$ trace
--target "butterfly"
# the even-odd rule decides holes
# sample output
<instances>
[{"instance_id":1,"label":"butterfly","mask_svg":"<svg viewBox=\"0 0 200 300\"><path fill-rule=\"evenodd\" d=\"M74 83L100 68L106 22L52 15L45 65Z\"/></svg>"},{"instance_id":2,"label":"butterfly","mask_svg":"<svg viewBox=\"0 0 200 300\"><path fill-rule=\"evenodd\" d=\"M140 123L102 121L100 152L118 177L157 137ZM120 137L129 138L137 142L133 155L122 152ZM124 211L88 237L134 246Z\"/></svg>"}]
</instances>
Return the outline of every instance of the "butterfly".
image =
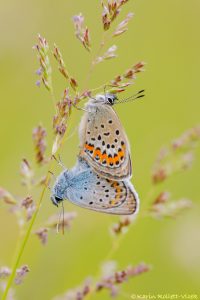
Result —
<instances>
[{"instance_id":1,"label":"butterfly","mask_svg":"<svg viewBox=\"0 0 200 300\"><path fill-rule=\"evenodd\" d=\"M115 103L120 103L142 97L143 97L141 90L135 95L123 101L117 101L117 98L115 94L108 93L104 95L98 95L88 101L85 107L85 112L81 120L79 128L80 150L79 156L83 157L96 173L105 178L113 180L122 180L131 178L132 174L132 169L130 153L130 148L128 139L121 123L117 115L112 107Z\"/></svg>"},{"instance_id":2,"label":"butterfly","mask_svg":"<svg viewBox=\"0 0 200 300\"><path fill-rule=\"evenodd\" d=\"M119 215L126 215L136 213L139 207L139 200L138 195L133 186L129 180L119 181L115 181L101 177L95 173L85 160L79 157L76 165L71 170L65 169L57 178L52 190L51 200L56 206L65 199L67 199L78 206L100 212Z\"/></svg>"}]
</instances>

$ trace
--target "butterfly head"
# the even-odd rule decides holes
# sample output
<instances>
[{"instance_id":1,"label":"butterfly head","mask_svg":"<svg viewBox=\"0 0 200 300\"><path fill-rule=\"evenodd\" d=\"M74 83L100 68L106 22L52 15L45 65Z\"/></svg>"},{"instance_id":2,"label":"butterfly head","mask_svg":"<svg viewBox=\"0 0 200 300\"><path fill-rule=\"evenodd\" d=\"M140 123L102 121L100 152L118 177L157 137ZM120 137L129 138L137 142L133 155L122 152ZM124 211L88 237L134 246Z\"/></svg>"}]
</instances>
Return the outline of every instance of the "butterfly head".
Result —
<instances>
[{"instance_id":1,"label":"butterfly head","mask_svg":"<svg viewBox=\"0 0 200 300\"><path fill-rule=\"evenodd\" d=\"M117 96L114 94L110 93L106 93L104 97L105 97L106 103L106 104L113 105L114 105L117 99Z\"/></svg>"},{"instance_id":2,"label":"butterfly head","mask_svg":"<svg viewBox=\"0 0 200 300\"><path fill-rule=\"evenodd\" d=\"M67 170L65 170L59 175L52 189L51 200L54 205L58 206L64 199L64 194L69 184L68 183L68 175L69 171Z\"/></svg>"},{"instance_id":3,"label":"butterfly head","mask_svg":"<svg viewBox=\"0 0 200 300\"><path fill-rule=\"evenodd\" d=\"M105 94L99 94L94 97L96 98L91 98L90 101L90 103L95 104L103 104L112 105L110 106L114 105L117 99L116 95L111 93L107 93Z\"/></svg>"}]
</instances>

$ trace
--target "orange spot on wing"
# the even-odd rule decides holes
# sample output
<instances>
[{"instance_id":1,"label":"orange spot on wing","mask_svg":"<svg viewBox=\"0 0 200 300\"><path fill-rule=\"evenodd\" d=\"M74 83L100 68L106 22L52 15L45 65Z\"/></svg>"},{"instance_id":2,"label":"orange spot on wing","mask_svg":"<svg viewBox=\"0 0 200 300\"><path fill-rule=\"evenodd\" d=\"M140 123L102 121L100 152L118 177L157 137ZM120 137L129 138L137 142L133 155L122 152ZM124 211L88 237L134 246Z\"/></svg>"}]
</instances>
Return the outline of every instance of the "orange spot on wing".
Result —
<instances>
[{"instance_id":1,"label":"orange spot on wing","mask_svg":"<svg viewBox=\"0 0 200 300\"><path fill-rule=\"evenodd\" d=\"M119 158L123 157L124 155L124 151L119 151L118 154Z\"/></svg>"},{"instance_id":2,"label":"orange spot on wing","mask_svg":"<svg viewBox=\"0 0 200 300\"><path fill-rule=\"evenodd\" d=\"M108 159L107 154L101 154L100 161L101 159L101 163L104 159L105 160L107 161L107 157Z\"/></svg>"},{"instance_id":3,"label":"orange spot on wing","mask_svg":"<svg viewBox=\"0 0 200 300\"><path fill-rule=\"evenodd\" d=\"M122 146L123 149L126 149L126 145L124 143Z\"/></svg>"},{"instance_id":4,"label":"orange spot on wing","mask_svg":"<svg viewBox=\"0 0 200 300\"><path fill-rule=\"evenodd\" d=\"M106 153L102 154L101 150L98 149L94 150L94 148L94 147L95 146L86 144L85 143L84 148L90 151L92 151L93 149L94 151L94 154L93 152L93 157L99 156L100 162L104 161L105 159L107 164L107 165L117 163L115 162L119 162L120 158L124 156L124 151L122 150L117 153L119 154L113 157L108 157L108 155Z\"/></svg>"},{"instance_id":5,"label":"orange spot on wing","mask_svg":"<svg viewBox=\"0 0 200 300\"><path fill-rule=\"evenodd\" d=\"M115 187L114 188L119 186L119 183L117 182L113 182L111 186L111 187Z\"/></svg>"},{"instance_id":6,"label":"orange spot on wing","mask_svg":"<svg viewBox=\"0 0 200 300\"><path fill-rule=\"evenodd\" d=\"M111 207L116 205L116 204L119 202L115 200L117 199L112 199L110 202Z\"/></svg>"},{"instance_id":7,"label":"orange spot on wing","mask_svg":"<svg viewBox=\"0 0 200 300\"><path fill-rule=\"evenodd\" d=\"M119 187L117 187L116 190L116 194L115 198L117 201L120 197L121 192L121 188Z\"/></svg>"},{"instance_id":8,"label":"orange spot on wing","mask_svg":"<svg viewBox=\"0 0 200 300\"><path fill-rule=\"evenodd\" d=\"M86 143L84 147L88 150L91 151L94 149L94 146L91 146L87 144Z\"/></svg>"},{"instance_id":9,"label":"orange spot on wing","mask_svg":"<svg viewBox=\"0 0 200 300\"><path fill-rule=\"evenodd\" d=\"M95 150L93 154L93 157L99 156L101 158L102 155L100 150Z\"/></svg>"},{"instance_id":10,"label":"orange spot on wing","mask_svg":"<svg viewBox=\"0 0 200 300\"><path fill-rule=\"evenodd\" d=\"M113 162L113 158L112 157L108 157L108 162L111 163Z\"/></svg>"},{"instance_id":11,"label":"orange spot on wing","mask_svg":"<svg viewBox=\"0 0 200 300\"><path fill-rule=\"evenodd\" d=\"M113 159L115 163L118 161L119 161L119 156L118 155L113 158Z\"/></svg>"}]
</instances>

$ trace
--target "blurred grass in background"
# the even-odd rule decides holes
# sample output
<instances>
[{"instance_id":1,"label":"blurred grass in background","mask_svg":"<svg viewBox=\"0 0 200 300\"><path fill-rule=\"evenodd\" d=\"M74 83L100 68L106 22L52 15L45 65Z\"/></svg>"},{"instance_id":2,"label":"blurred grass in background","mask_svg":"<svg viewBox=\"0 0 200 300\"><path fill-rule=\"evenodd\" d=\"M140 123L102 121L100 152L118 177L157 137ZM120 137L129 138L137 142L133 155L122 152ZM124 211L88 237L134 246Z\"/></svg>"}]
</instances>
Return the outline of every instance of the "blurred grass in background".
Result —
<instances>
[{"instance_id":1,"label":"blurred grass in background","mask_svg":"<svg viewBox=\"0 0 200 300\"><path fill-rule=\"evenodd\" d=\"M119 47L119 58L97 65L90 82L90 87L94 88L121 73L134 63L143 60L147 62L146 72L139 75L135 85L126 90L122 97L130 96L138 90L145 88L146 97L141 101L115 107L131 142L133 165L133 182L140 195L142 210L150 204L145 197L149 189L151 168L157 153L161 146L166 144L189 128L195 126L199 121L200 106L199 101L200 37L199 33L200 21L200 4L198 0L184 1L178 0L158 1L138 0L129 2L123 9L120 20L131 10L136 14L129 26L129 31L114 41ZM85 21L91 31L92 45L98 45L102 36L101 7L99 1L66 0L57 2L32 0L6 1L1 0L0 19L0 70L1 124L0 129L1 151L1 159L0 185L17 195L23 195L26 191L20 186L19 165L22 158L33 159L33 149L31 136L33 127L41 122L51 133L51 122L54 111L49 94L43 87L37 88L34 83L37 79L34 73L38 66L33 47L38 32L47 38L50 45L56 42L63 54L67 67L83 87L90 60L90 56L75 38L71 17L81 11L85 17ZM169 189L174 199L184 197L191 198L195 203L194 208L175 220L158 221L151 219L141 219L131 229L120 248L113 258L117 260L120 268L143 261L153 265L153 271L134 279L124 286L124 290L130 295L134 293L197 293L199 289L200 266L199 170L200 164L200 151L193 168L187 172L175 175L164 184L159 186L158 190ZM27 263L31 270L23 284L17 288L18 299L49 299L81 283L87 276L96 274L100 263L104 259L112 243L108 228L117 218L77 208L65 201L66 210L78 210L78 217L74 222L71 230L64 235L51 234L47 246L42 247L35 236L31 237L21 263ZM0 234L1 238L0 257L0 265L10 265L18 234L15 218L1 204L0 217ZM78 147L77 131L66 143L62 151L62 159L67 167L74 166ZM51 203L47 192L35 226L35 230L52 214L57 210ZM66 83L54 67L53 83L58 101ZM72 128L77 126L82 114L78 110L72 117ZM94 295L94 299L109 299L108 293ZM53 141L50 133L48 137L49 144ZM40 190L33 195L36 200ZM57 172L61 170L55 165Z\"/></svg>"}]
</instances>

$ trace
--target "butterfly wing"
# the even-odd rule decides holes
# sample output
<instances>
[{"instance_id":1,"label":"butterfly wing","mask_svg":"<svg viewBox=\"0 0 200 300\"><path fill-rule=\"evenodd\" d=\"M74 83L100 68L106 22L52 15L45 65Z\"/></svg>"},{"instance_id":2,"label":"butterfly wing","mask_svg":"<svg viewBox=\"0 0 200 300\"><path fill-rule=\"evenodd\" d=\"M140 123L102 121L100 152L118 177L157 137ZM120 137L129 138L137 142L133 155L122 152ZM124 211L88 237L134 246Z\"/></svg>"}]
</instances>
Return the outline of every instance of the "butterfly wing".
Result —
<instances>
[{"instance_id":1,"label":"butterfly wing","mask_svg":"<svg viewBox=\"0 0 200 300\"><path fill-rule=\"evenodd\" d=\"M85 113L81 121L79 132L80 138L80 156L84 158L88 163L99 175L112 180L123 180L131 177L132 173L130 154L130 149L128 139L118 117L112 107L104 104L105 105L98 105L90 111ZM88 105L88 110L91 110Z\"/></svg>"},{"instance_id":2,"label":"butterfly wing","mask_svg":"<svg viewBox=\"0 0 200 300\"><path fill-rule=\"evenodd\" d=\"M138 196L132 185L128 180L119 182L100 177L99 175L92 171L91 167L87 167L80 172L71 180L70 185L66 190L64 196L73 203L81 207L97 211L111 214L124 215L132 214L137 212L139 204Z\"/></svg>"}]
</instances>

